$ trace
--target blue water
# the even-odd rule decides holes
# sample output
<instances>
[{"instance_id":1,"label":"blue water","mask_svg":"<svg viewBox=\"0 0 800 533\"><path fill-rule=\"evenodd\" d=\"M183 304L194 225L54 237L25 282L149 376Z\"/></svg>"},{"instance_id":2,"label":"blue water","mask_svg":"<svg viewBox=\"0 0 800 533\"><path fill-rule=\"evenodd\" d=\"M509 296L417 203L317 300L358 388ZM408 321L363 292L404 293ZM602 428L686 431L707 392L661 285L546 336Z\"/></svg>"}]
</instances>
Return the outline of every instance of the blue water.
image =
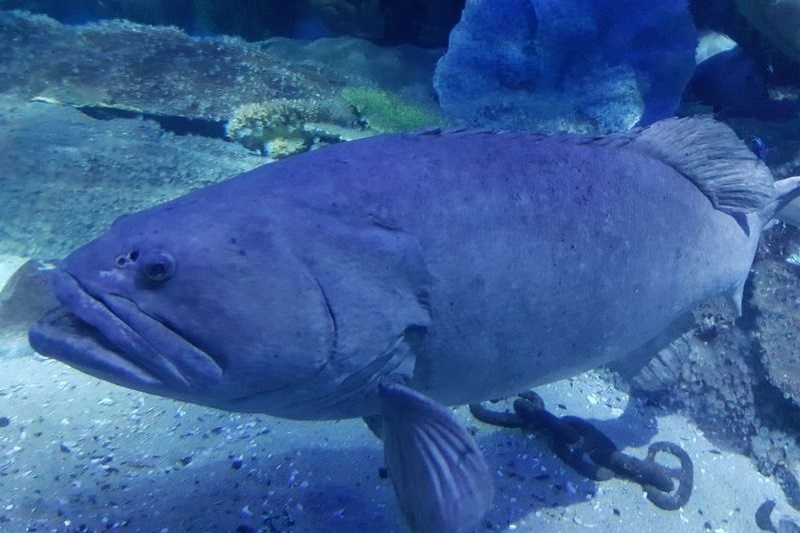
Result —
<instances>
[{"instance_id":1,"label":"blue water","mask_svg":"<svg viewBox=\"0 0 800 533\"><path fill-rule=\"evenodd\" d=\"M361 421L299 422L219 411L147 395L103 382L34 353L25 340L28 324L56 304L47 286L47 269L75 248L101 234L118 216L150 207L275 160L361 137L428 127L514 129L601 134L645 125L670 116L712 115L730 126L780 179L800 173L800 53L778 37L784 27L764 27L762 20L725 2L662 2L657 10L629 1L610 9L601 0L333 1L0 0L0 507L0 530L9 532L408 531L385 472L382 446ZM541 436L479 424L461 407L455 416L473 432L493 474L497 496L477 531L643 531L678 530L755 531L758 505L772 499L789 520L800 524L799 375L796 340L800 215L790 207L763 237L744 296L743 316L737 319L723 303L710 303L689 318L681 346L658 354L659 369L649 377L604 369L546 386L541 391L555 414L588 417L629 453L643 458L650 441L671 440L686 448L696 465L693 497L682 511L661 511L644 499L640 487L620 480L593 483L559 462ZM28 273L6 281L29 259ZM800 15L787 0L786 20Z\"/></svg>"}]
</instances>

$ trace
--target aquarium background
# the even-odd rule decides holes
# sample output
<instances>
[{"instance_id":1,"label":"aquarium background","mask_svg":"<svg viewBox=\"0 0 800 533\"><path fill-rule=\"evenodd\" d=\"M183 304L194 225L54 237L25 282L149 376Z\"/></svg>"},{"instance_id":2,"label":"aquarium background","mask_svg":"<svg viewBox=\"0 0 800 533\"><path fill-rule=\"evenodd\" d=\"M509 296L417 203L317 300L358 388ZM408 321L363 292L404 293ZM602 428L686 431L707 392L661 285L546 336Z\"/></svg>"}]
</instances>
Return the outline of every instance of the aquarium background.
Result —
<instances>
[{"instance_id":1,"label":"aquarium background","mask_svg":"<svg viewBox=\"0 0 800 533\"><path fill-rule=\"evenodd\" d=\"M384 133L441 128L521 129L591 133L623 131L671 116L712 115L730 125L779 178L800 174L800 2L743 0L643 1L565 0L312 0L291 2L267 0L0 0L0 530L12 532L407 531L385 472L380 444L360 420L304 423L211 410L119 388L32 353L25 336L28 325L53 304L44 275L50 264L100 233L118 216L151 206L266 163L326 145ZM790 205L762 240L746 291L743 317L736 319L725 301L699 307L681 336L651 345L652 361L601 369L539 389L554 413L587 417L629 453L643 458L651 441L668 440L682 445L695 462L694 493L680 511L661 511L644 498L640 486L619 480L591 482L559 462L539 436L482 425L462 407L455 412L475 435L495 473L497 495L479 531L757 531L770 521L778 531L796 531L800 520L800 336L800 208ZM763 513L766 501L776 502L773 513Z\"/></svg>"}]
</instances>

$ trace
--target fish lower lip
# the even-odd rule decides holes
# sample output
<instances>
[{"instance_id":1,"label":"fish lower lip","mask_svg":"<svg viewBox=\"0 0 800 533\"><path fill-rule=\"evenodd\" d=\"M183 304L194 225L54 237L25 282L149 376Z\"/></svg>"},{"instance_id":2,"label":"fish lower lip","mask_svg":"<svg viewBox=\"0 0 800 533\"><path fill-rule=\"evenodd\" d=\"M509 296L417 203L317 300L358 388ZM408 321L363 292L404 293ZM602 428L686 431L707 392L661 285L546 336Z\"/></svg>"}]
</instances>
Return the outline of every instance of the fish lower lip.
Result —
<instances>
[{"instance_id":1,"label":"fish lower lip","mask_svg":"<svg viewBox=\"0 0 800 533\"><path fill-rule=\"evenodd\" d=\"M29 337L34 348L45 355L50 355L67 363L116 383L135 388L148 389L155 383L178 392L188 392L209 387L218 381L223 372L213 359L154 318L147 315L130 300L118 295L108 294L98 298L85 289L76 278L67 272L57 269L52 274L53 288L63 307L48 314L31 329Z\"/></svg>"},{"instance_id":2,"label":"fish lower lip","mask_svg":"<svg viewBox=\"0 0 800 533\"><path fill-rule=\"evenodd\" d=\"M29 334L30 343L37 352L47 355L54 354L56 358L78 369L124 386L132 386L144 390L156 389L164 385L162 380L120 354L97 329L82 321L74 314L62 306L47 313L31 327Z\"/></svg>"}]
</instances>

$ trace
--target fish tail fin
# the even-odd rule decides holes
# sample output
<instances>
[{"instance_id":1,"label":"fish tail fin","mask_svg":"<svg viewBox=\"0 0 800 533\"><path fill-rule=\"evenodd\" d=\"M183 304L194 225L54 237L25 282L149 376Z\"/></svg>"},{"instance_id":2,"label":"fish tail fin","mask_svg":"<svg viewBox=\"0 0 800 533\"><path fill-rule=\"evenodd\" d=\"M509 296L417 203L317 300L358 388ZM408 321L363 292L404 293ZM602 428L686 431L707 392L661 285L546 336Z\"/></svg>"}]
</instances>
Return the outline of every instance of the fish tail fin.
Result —
<instances>
[{"instance_id":1,"label":"fish tail fin","mask_svg":"<svg viewBox=\"0 0 800 533\"><path fill-rule=\"evenodd\" d=\"M775 198L758 212L759 216L762 222L762 226L767 224L775 215L789 203L796 198L800 196L800 175L774 181Z\"/></svg>"},{"instance_id":2,"label":"fish tail fin","mask_svg":"<svg viewBox=\"0 0 800 533\"><path fill-rule=\"evenodd\" d=\"M379 386L385 461L401 509L412 531L423 533L467 533L474 530L491 503L494 491L492 477L480 450L472 437L448 409L429 398L399 383L384 379Z\"/></svg>"}]
</instances>

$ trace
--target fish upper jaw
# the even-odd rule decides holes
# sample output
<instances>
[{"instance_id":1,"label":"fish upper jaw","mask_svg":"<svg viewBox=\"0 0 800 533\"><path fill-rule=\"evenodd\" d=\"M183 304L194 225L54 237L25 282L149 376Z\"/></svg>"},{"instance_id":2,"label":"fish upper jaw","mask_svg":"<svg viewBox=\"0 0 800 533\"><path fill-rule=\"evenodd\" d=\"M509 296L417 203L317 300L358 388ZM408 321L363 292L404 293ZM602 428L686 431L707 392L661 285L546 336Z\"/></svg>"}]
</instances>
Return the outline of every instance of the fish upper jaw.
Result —
<instances>
[{"instance_id":1,"label":"fish upper jaw","mask_svg":"<svg viewBox=\"0 0 800 533\"><path fill-rule=\"evenodd\" d=\"M83 371L124 386L167 396L184 396L213 387L221 378L223 371L213 359L160 321L144 312L131 299L115 294L94 295L81 284L78 279L60 267L52 272L52 283L55 294L62 306L48 313L32 326L29 332L29 341L36 351L60 360Z\"/></svg>"}]
</instances>

